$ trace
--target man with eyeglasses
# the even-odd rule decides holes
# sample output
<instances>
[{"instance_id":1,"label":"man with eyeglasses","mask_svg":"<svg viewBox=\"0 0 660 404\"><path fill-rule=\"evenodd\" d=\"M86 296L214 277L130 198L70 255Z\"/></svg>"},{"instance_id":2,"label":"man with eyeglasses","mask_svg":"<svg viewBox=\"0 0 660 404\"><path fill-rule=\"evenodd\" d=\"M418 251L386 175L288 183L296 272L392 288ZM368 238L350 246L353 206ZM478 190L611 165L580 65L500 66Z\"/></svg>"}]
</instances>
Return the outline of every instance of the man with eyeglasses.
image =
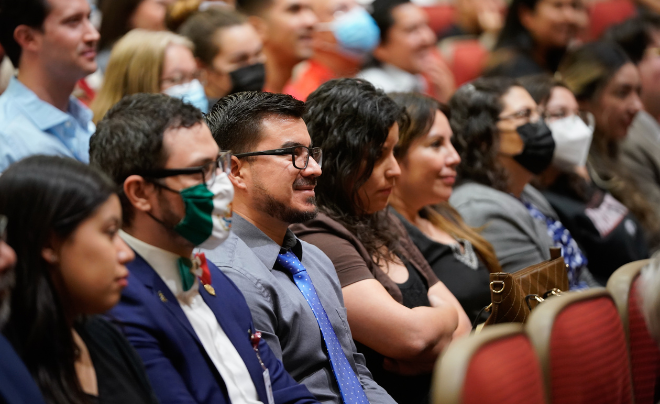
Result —
<instances>
[{"instance_id":1,"label":"man with eyeglasses","mask_svg":"<svg viewBox=\"0 0 660 404\"><path fill-rule=\"evenodd\" d=\"M341 290L334 266L327 256L316 247L298 239L287 227L292 224L311 220L317 213L314 190L317 177L321 175L322 150L313 146L302 116L305 104L288 95L267 93L244 92L221 98L205 118L219 147L233 151L230 179L234 187L232 233L224 244L212 251L206 250L206 256L233 280L246 297L257 329L287 370L295 379L309 388L319 401L326 403L394 403L393 399L374 382L362 355L357 352L348 324Z\"/></svg>"},{"instance_id":2,"label":"man with eyeglasses","mask_svg":"<svg viewBox=\"0 0 660 404\"><path fill-rule=\"evenodd\" d=\"M125 98L108 111L90 142L91 164L111 176L120 187L119 194L123 208L124 224L120 236L136 251L136 259L127 265L131 275L118 305L109 312L109 318L117 322L142 359L155 392L161 403L305 404L317 402L307 389L295 382L256 331L246 302L237 287L202 254L192 254L195 246L214 248L225 240L231 227L233 187L227 176L232 153L218 149L199 110L183 101L160 94L135 94Z\"/></svg>"},{"instance_id":3,"label":"man with eyeglasses","mask_svg":"<svg viewBox=\"0 0 660 404\"><path fill-rule=\"evenodd\" d=\"M38 404L45 403L40 392L29 371L6 338L1 333L9 314L11 292L14 285L14 266L16 262L16 255L13 249L6 243L7 237L6 231L8 220L6 216L0 214L0 359L0 403L13 404L31 403Z\"/></svg>"}]
</instances>

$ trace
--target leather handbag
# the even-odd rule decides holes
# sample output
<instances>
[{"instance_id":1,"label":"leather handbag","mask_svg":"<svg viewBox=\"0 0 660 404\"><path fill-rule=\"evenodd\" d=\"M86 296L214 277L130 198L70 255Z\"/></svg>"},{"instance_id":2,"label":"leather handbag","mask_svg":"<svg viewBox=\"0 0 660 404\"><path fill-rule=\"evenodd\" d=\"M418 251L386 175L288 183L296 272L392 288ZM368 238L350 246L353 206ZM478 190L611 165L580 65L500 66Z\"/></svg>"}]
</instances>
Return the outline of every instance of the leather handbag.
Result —
<instances>
[{"instance_id":1,"label":"leather handbag","mask_svg":"<svg viewBox=\"0 0 660 404\"><path fill-rule=\"evenodd\" d=\"M485 309L491 313L484 325L514 322L524 323L534 307L548 297L552 295L557 295L569 289L569 282L565 263L560 248L550 248L551 259L523 269L514 273L499 272L490 274L491 304Z\"/></svg>"}]
</instances>

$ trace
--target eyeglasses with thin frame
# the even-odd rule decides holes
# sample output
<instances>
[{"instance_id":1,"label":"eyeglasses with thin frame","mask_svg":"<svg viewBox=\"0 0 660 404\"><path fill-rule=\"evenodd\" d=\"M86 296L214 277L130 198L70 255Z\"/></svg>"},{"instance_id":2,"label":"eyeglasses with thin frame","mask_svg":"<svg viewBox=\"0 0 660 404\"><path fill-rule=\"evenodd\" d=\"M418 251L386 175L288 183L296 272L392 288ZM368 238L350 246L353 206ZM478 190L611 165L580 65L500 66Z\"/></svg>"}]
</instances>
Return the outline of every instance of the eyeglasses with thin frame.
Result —
<instances>
[{"instance_id":1,"label":"eyeglasses with thin frame","mask_svg":"<svg viewBox=\"0 0 660 404\"><path fill-rule=\"evenodd\" d=\"M319 166L322 164L322 151L320 147L293 146L293 147L261 151L242 153L236 154L233 156L240 158L263 155L291 155L293 166L299 170L303 170L307 168L310 155Z\"/></svg>"},{"instance_id":2,"label":"eyeglasses with thin frame","mask_svg":"<svg viewBox=\"0 0 660 404\"><path fill-rule=\"evenodd\" d=\"M201 166L177 169L160 169L148 171L142 174L143 177L153 179L158 179L180 175L188 175L201 174L203 183L205 183L209 186L213 185L218 174L222 172L229 174L231 171L231 163L232 151L221 151L216 159Z\"/></svg>"},{"instance_id":3,"label":"eyeglasses with thin frame","mask_svg":"<svg viewBox=\"0 0 660 404\"><path fill-rule=\"evenodd\" d=\"M0 241L5 242L7 241L7 232L8 218L4 215L0 215Z\"/></svg>"},{"instance_id":4,"label":"eyeglasses with thin frame","mask_svg":"<svg viewBox=\"0 0 660 404\"><path fill-rule=\"evenodd\" d=\"M538 119L541 115L538 109L525 108L525 109L520 110L511 114L499 117L498 120L500 121L516 119L524 119L530 122L534 117Z\"/></svg>"}]
</instances>

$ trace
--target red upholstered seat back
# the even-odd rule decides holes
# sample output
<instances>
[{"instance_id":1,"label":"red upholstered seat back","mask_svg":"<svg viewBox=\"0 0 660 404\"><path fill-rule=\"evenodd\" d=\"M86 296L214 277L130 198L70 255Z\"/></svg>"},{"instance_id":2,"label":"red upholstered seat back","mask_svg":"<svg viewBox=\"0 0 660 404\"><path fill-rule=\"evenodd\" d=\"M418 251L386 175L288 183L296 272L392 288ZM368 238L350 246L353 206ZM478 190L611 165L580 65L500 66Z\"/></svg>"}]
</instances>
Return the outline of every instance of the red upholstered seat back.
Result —
<instances>
[{"instance_id":1,"label":"red upholstered seat back","mask_svg":"<svg viewBox=\"0 0 660 404\"><path fill-rule=\"evenodd\" d=\"M540 365L532 346L527 337L523 333L509 338L501 339L485 345L474 354L468 367L464 385L462 403L467 404L487 404L491 403L524 404L540 404L545 402Z\"/></svg>"},{"instance_id":2,"label":"red upholstered seat back","mask_svg":"<svg viewBox=\"0 0 660 404\"><path fill-rule=\"evenodd\" d=\"M571 304L560 312L555 319L550 339L550 357L551 401L555 404L585 404L589 403L610 404L627 404L631 402L631 386L629 360L623 327L615 305L610 298L604 296Z\"/></svg>"},{"instance_id":3,"label":"red upholstered seat back","mask_svg":"<svg viewBox=\"0 0 660 404\"><path fill-rule=\"evenodd\" d=\"M639 278L638 276L633 283L630 292L628 301L629 333L630 352L635 404L654 404L654 392L660 377L660 350L650 335L640 308L637 293Z\"/></svg>"},{"instance_id":4,"label":"red upholstered seat back","mask_svg":"<svg viewBox=\"0 0 660 404\"><path fill-rule=\"evenodd\" d=\"M633 0L607 0L603 1L596 1L591 3L588 8L590 22L589 27L589 31L587 40L597 40L610 27L622 22L636 14L635 6Z\"/></svg>"},{"instance_id":5,"label":"red upholstered seat back","mask_svg":"<svg viewBox=\"0 0 660 404\"><path fill-rule=\"evenodd\" d=\"M455 10L453 4L439 4L435 5L422 7L428 16L428 26L437 34L438 34L446 30L454 22Z\"/></svg>"},{"instance_id":6,"label":"red upholstered seat back","mask_svg":"<svg viewBox=\"0 0 660 404\"><path fill-rule=\"evenodd\" d=\"M477 78L482 74L488 58L489 54L488 50L476 39L466 39L462 40L457 40L452 43L452 53L449 64L454 76L456 88Z\"/></svg>"}]
</instances>

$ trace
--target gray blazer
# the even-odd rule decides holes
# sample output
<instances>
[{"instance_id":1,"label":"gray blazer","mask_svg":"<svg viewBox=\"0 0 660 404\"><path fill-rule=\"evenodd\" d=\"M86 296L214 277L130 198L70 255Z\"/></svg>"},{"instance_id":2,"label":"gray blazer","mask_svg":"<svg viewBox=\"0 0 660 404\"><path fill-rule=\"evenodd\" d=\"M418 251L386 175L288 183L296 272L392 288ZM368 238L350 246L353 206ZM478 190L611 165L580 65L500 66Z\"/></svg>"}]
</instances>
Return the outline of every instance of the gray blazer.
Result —
<instances>
[{"instance_id":1,"label":"gray blazer","mask_svg":"<svg viewBox=\"0 0 660 404\"><path fill-rule=\"evenodd\" d=\"M281 247L260 230L235 212L232 221L232 233L224 243L213 251L204 251L207 258L217 266L236 284L243 294L251 311L255 325L271 349L294 379L305 386L320 402L342 404L342 399L327 355L317 321L308 303L288 273L274 267ZM359 379L371 404L396 404L387 392L374 381L366 365L364 356L357 352L348 323L341 289L334 266L328 257L316 247L298 239L289 229L284 241L284 245L301 254L301 262L306 269L348 360Z\"/></svg>"},{"instance_id":2,"label":"gray blazer","mask_svg":"<svg viewBox=\"0 0 660 404\"><path fill-rule=\"evenodd\" d=\"M547 233L547 228L545 224L533 218L523 204L513 196L484 185L470 182L461 185L454 189L450 202L457 210L468 225L478 228L483 227L481 234L486 240L492 244L503 271L511 273L542 261L550 259L549 248L554 245ZM538 195L544 201L542 196L537 190L531 190L532 202L543 212L552 209L547 202L536 205Z\"/></svg>"},{"instance_id":3,"label":"gray blazer","mask_svg":"<svg viewBox=\"0 0 660 404\"><path fill-rule=\"evenodd\" d=\"M628 136L622 144L621 157L624 164L635 176L638 186L640 190L655 209L656 215L660 216L660 124L650 115L644 111L640 111L633 122L628 131Z\"/></svg>"}]
</instances>

